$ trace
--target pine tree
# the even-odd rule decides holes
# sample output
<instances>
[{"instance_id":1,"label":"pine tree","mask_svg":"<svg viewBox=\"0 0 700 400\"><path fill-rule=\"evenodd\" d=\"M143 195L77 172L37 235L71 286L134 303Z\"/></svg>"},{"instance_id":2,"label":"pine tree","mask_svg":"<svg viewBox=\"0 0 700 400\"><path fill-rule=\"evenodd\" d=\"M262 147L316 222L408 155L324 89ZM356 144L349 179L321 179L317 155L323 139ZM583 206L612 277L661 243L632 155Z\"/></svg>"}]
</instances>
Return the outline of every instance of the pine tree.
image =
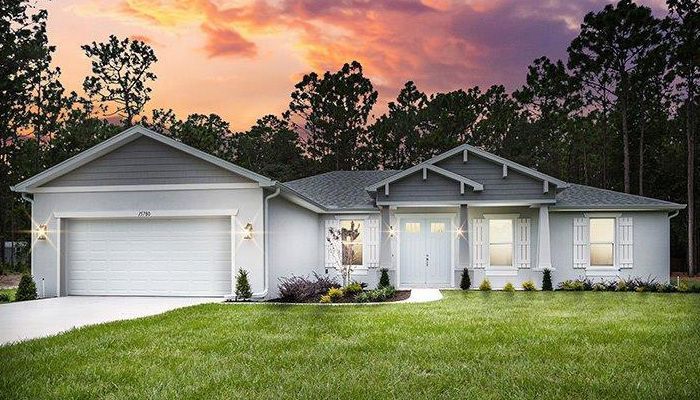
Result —
<instances>
[{"instance_id":1,"label":"pine tree","mask_svg":"<svg viewBox=\"0 0 700 400\"><path fill-rule=\"evenodd\" d=\"M460 284L460 288L463 290L469 290L469 289L471 285L470 279L467 268L464 268Z\"/></svg>"},{"instance_id":2,"label":"pine tree","mask_svg":"<svg viewBox=\"0 0 700 400\"><path fill-rule=\"evenodd\" d=\"M551 272L548 268L543 271L542 290L545 291L551 291L553 290L551 276Z\"/></svg>"},{"instance_id":3,"label":"pine tree","mask_svg":"<svg viewBox=\"0 0 700 400\"><path fill-rule=\"evenodd\" d=\"M235 290L236 300L247 300L252 297L252 293L248 278L248 272L241 268L238 272L236 279L236 288Z\"/></svg>"},{"instance_id":4,"label":"pine tree","mask_svg":"<svg viewBox=\"0 0 700 400\"><path fill-rule=\"evenodd\" d=\"M34 300L38 298L37 294L36 285L31 275L26 274L21 277L15 297L15 301L19 301Z\"/></svg>"}]
</instances>

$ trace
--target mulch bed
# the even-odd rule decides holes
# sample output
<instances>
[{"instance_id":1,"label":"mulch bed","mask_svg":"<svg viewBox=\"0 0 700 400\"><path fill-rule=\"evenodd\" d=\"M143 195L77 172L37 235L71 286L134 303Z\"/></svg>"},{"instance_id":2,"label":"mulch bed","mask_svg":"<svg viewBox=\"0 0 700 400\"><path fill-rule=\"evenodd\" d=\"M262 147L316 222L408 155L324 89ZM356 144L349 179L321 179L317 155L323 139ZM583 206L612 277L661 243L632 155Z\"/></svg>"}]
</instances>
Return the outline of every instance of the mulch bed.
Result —
<instances>
[{"instance_id":1,"label":"mulch bed","mask_svg":"<svg viewBox=\"0 0 700 400\"><path fill-rule=\"evenodd\" d=\"M386 300L383 302L395 302L408 299L410 296L411 290L399 290L395 292L393 297ZM333 304L345 303L343 304L352 303L362 304L355 302L354 297L347 297L345 296L340 299L333 302ZM313 300L311 299L306 301L296 302L290 302L293 303L306 303L310 304L319 303L320 298ZM269 302L285 303L289 301L279 298L275 299L267 300Z\"/></svg>"},{"instance_id":2,"label":"mulch bed","mask_svg":"<svg viewBox=\"0 0 700 400\"><path fill-rule=\"evenodd\" d=\"M13 273L6 275L0 275L0 289L9 289L16 288L18 285L22 275L18 273Z\"/></svg>"}]
</instances>

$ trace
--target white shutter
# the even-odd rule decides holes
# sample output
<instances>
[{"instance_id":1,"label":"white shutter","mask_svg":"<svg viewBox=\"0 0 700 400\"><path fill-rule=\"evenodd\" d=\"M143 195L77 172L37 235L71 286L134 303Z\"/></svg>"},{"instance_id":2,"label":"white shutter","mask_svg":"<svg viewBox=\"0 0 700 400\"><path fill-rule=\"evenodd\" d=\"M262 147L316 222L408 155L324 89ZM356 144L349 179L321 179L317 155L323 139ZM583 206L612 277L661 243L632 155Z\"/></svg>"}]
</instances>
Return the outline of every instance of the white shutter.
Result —
<instances>
[{"instance_id":1,"label":"white shutter","mask_svg":"<svg viewBox=\"0 0 700 400\"><path fill-rule=\"evenodd\" d=\"M363 258L365 266L370 268L374 268L378 267L379 261L379 244L380 238L379 219L377 218L371 217L366 220L364 231L364 256Z\"/></svg>"},{"instance_id":2,"label":"white shutter","mask_svg":"<svg viewBox=\"0 0 700 400\"><path fill-rule=\"evenodd\" d=\"M529 217L524 219L516 219L516 230L514 262L518 268L530 268L530 230L530 221Z\"/></svg>"},{"instance_id":3,"label":"white shutter","mask_svg":"<svg viewBox=\"0 0 700 400\"><path fill-rule=\"evenodd\" d=\"M323 239L325 244L325 264L328 269L338 268L341 261L341 245L340 240L331 240L330 230L338 231L339 227L339 220L332 218L325 220L325 226Z\"/></svg>"},{"instance_id":4,"label":"white shutter","mask_svg":"<svg viewBox=\"0 0 700 400\"><path fill-rule=\"evenodd\" d=\"M473 268L486 268L488 256L487 249L487 239L488 237L486 219L474 219L472 222L472 232L471 236L472 242L472 262Z\"/></svg>"},{"instance_id":5,"label":"white shutter","mask_svg":"<svg viewBox=\"0 0 700 400\"><path fill-rule=\"evenodd\" d=\"M573 223L573 268L587 268L589 265L589 235L588 218L582 217L584 218L574 218Z\"/></svg>"},{"instance_id":6,"label":"white shutter","mask_svg":"<svg viewBox=\"0 0 700 400\"><path fill-rule=\"evenodd\" d=\"M632 217L621 217L617 219L617 235L616 240L618 267L621 268L633 268L633 222Z\"/></svg>"}]
</instances>

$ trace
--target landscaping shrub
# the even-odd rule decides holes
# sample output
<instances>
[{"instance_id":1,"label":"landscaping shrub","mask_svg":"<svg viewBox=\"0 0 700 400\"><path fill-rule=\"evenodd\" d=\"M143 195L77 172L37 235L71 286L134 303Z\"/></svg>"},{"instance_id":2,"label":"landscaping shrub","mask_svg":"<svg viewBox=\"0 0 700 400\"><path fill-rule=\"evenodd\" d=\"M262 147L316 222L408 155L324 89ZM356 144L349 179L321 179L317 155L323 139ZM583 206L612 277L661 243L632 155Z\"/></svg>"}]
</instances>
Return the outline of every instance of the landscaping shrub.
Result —
<instances>
[{"instance_id":1,"label":"landscaping shrub","mask_svg":"<svg viewBox=\"0 0 700 400\"><path fill-rule=\"evenodd\" d=\"M322 303L326 304L328 303L332 303L332 300L330 296L328 295L323 295L322 297L321 295L319 302Z\"/></svg>"},{"instance_id":2,"label":"landscaping shrub","mask_svg":"<svg viewBox=\"0 0 700 400\"><path fill-rule=\"evenodd\" d=\"M378 284L378 288L382 288L391 286L390 280L387 268L383 268L380 270L381 274L380 279Z\"/></svg>"},{"instance_id":3,"label":"landscaping shrub","mask_svg":"<svg viewBox=\"0 0 700 400\"><path fill-rule=\"evenodd\" d=\"M277 286L281 296L281 300L289 302L300 302L317 301L321 296L326 294L330 288L336 288L340 287L333 278L318 275L315 272L312 278L297 276L293 276L286 278L280 278L280 284Z\"/></svg>"},{"instance_id":4,"label":"landscaping shrub","mask_svg":"<svg viewBox=\"0 0 700 400\"><path fill-rule=\"evenodd\" d=\"M249 283L248 276L248 272L243 269L239 269L236 278L236 285L235 292L236 300L249 300L252 296L252 291Z\"/></svg>"},{"instance_id":5,"label":"landscaping shrub","mask_svg":"<svg viewBox=\"0 0 700 400\"><path fill-rule=\"evenodd\" d=\"M36 285L31 275L26 274L21 277L15 297L15 301L21 301L34 300L38 298L37 294Z\"/></svg>"},{"instance_id":6,"label":"landscaping shrub","mask_svg":"<svg viewBox=\"0 0 700 400\"><path fill-rule=\"evenodd\" d=\"M386 287L380 288L373 290L368 291L358 294L355 299L358 303L379 302L385 301L392 298L395 294L395 289L391 285Z\"/></svg>"},{"instance_id":7,"label":"landscaping shrub","mask_svg":"<svg viewBox=\"0 0 700 400\"><path fill-rule=\"evenodd\" d=\"M551 276L551 270L547 269L546 268L543 272L542 289L544 291L551 291L553 290Z\"/></svg>"},{"instance_id":8,"label":"landscaping shrub","mask_svg":"<svg viewBox=\"0 0 700 400\"><path fill-rule=\"evenodd\" d=\"M625 280L623 279L621 279L616 283L614 291L624 292L628 291L628 286Z\"/></svg>"},{"instance_id":9,"label":"landscaping shrub","mask_svg":"<svg viewBox=\"0 0 700 400\"><path fill-rule=\"evenodd\" d=\"M507 282L503 288L503 291L506 292L514 292L515 290L515 288L513 284L509 282Z\"/></svg>"},{"instance_id":10,"label":"landscaping shrub","mask_svg":"<svg viewBox=\"0 0 700 400\"><path fill-rule=\"evenodd\" d=\"M363 287L361 283L357 282L352 282L343 288L343 291L345 295L352 296L357 294L363 291Z\"/></svg>"},{"instance_id":11,"label":"landscaping shrub","mask_svg":"<svg viewBox=\"0 0 700 400\"><path fill-rule=\"evenodd\" d=\"M330 297L331 301L335 301L338 300L343 297L343 290L339 288L330 288L327 293L327 296Z\"/></svg>"},{"instance_id":12,"label":"landscaping shrub","mask_svg":"<svg viewBox=\"0 0 700 400\"><path fill-rule=\"evenodd\" d=\"M479 288L480 291L490 291L491 289L491 285L489 280L488 279L484 279L480 285Z\"/></svg>"},{"instance_id":13,"label":"landscaping shrub","mask_svg":"<svg viewBox=\"0 0 700 400\"><path fill-rule=\"evenodd\" d=\"M599 283L594 283L592 286L592 290L595 291L605 291L607 290L607 286L603 283L601 282L597 282Z\"/></svg>"},{"instance_id":14,"label":"landscaping shrub","mask_svg":"<svg viewBox=\"0 0 700 400\"><path fill-rule=\"evenodd\" d=\"M523 281L522 286L523 290L528 291L535 291L536 289L536 287L533 281L532 280L528 280L524 282Z\"/></svg>"},{"instance_id":15,"label":"landscaping shrub","mask_svg":"<svg viewBox=\"0 0 700 400\"><path fill-rule=\"evenodd\" d=\"M471 285L470 279L467 268L464 268L463 271L460 284L460 288L463 290L469 290Z\"/></svg>"},{"instance_id":16,"label":"landscaping shrub","mask_svg":"<svg viewBox=\"0 0 700 400\"><path fill-rule=\"evenodd\" d=\"M10 296L6 293L0 293L0 303L5 303L10 302Z\"/></svg>"},{"instance_id":17,"label":"landscaping shrub","mask_svg":"<svg viewBox=\"0 0 700 400\"><path fill-rule=\"evenodd\" d=\"M582 291L586 290L587 285L585 285L583 280L575 279L573 280L567 280L562 282L558 285L558 289L564 291ZM589 286L592 287L592 285Z\"/></svg>"}]
</instances>

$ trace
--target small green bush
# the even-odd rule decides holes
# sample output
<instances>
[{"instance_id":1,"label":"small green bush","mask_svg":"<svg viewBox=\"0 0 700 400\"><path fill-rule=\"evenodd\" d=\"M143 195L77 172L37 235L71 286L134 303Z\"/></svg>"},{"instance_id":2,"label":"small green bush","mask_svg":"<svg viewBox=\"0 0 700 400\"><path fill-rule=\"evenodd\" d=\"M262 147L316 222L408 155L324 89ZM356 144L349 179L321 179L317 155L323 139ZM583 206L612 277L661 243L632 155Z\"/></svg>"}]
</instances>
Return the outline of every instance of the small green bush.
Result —
<instances>
[{"instance_id":1,"label":"small green bush","mask_svg":"<svg viewBox=\"0 0 700 400\"><path fill-rule=\"evenodd\" d=\"M241 301L249 300L252 296L252 291L249 283L248 276L248 272L243 269L239 269L236 278L236 288L235 290L236 300L243 300Z\"/></svg>"},{"instance_id":2,"label":"small green bush","mask_svg":"<svg viewBox=\"0 0 700 400\"><path fill-rule=\"evenodd\" d=\"M390 280L387 268L383 268L379 271L381 272L380 279L378 284L378 288L383 288L391 286Z\"/></svg>"},{"instance_id":3,"label":"small green bush","mask_svg":"<svg viewBox=\"0 0 700 400\"><path fill-rule=\"evenodd\" d=\"M479 288L480 291L491 291L491 285L489 280L488 279L484 279L480 285Z\"/></svg>"},{"instance_id":4,"label":"small green bush","mask_svg":"<svg viewBox=\"0 0 700 400\"><path fill-rule=\"evenodd\" d=\"M617 282L615 287L615 291L621 292L625 292L628 291L628 286L626 281L622 279Z\"/></svg>"},{"instance_id":5,"label":"small green bush","mask_svg":"<svg viewBox=\"0 0 700 400\"><path fill-rule=\"evenodd\" d=\"M685 282L680 282L680 283L677 288L678 292L685 293L689 291L689 287L687 283Z\"/></svg>"},{"instance_id":6,"label":"small green bush","mask_svg":"<svg viewBox=\"0 0 700 400\"><path fill-rule=\"evenodd\" d=\"M26 274L21 277L15 297L15 301L21 301L34 300L38 298L37 294L36 285L31 275Z\"/></svg>"},{"instance_id":7,"label":"small green bush","mask_svg":"<svg viewBox=\"0 0 700 400\"><path fill-rule=\"evenodd\" d=\"M359 303L378 302L382 302L392 298L395 294L395 289L391 286L381 288L364 292L359 294L354 299Z\"/></svg>"},{"instance_id":8,"label":"small green bush","mask_svg":"<svg viewBox=\"0 0 700 400\"><path fill-rule=\"evenodd\" d=\"M339 288L330 288L327 293L327 296L330 297L331 301L335 301L343 297L343 290Z\"/></svg>"},{"instance_id":9,"label":"small green bush","mask_svg":"<svg viewBox=\"0 0 700 400\"><path fill-rule=\"evenodd\" d=\"M586 290L586 286L584 282L581 280L568 280L561 282L559 285L559 290L566 291L582 291Z\"/></svg>"},{"instance_id":10,"label":"small green bush","mask_svg":"<svg viewBox=\"0 0 700 400\"><path fill-rule=\"evenodd\" d=\"M528 291L536 291L536 287L534 282L532 280L528 280L524 282L523 281L522 286L523 290Z\"/></svg>"},{"instance_id":11,"label":"small green bush","mask_svg":"<svg viewBox=\"0 0 700 400\"><path fill-rule=\"evenodd\" d=\"M328 303L332 303L332 300L330 296L328 295L323 295L322 297L321 295L319 302L322 303L326 304Z\"/></svg>"},{"instance_id":12,"label":"small green bush","mask_svg":"<svg viewBox=\"0 0 700 400\"><path fill-rule=\"evenodd\" d=\"M544 291L552 291L553 289L551 277L551 270L547 269L546 268L543 272L542 289Z\"/></svg>"},{"instance_id":13,"label":"small green bush","mask_svg":"<svg viewBox=\"0 0 700 400\"><path fill-rule=\"evenodd\" d=\"M6 293L0 293L0 303L5 303L10 302L10 296Z\"/></svg>"},{"instance_id":14,"label":"small green bush","mask_svg":"<svg viewBox=\"0 0 700 400\"><path fill-rule=\"evenodd\" d=\"M463 269L461 280L460 283L460 288L463 290L469 290L471 286L471 283L467 267Z\"/></svg>"},{"instance_id":15,"label":"small green bush","mask_svg":"<svg viewBox=\"0 0 700 400\"><path fill-rule=\"evenodd\" d=\"M511 292L511 293L515 291L515 288L513 284L509 282L507 282L503 288L503 291L506 292Z\"/></svg>"},{"instance_id":16,"label":"small green bush","mask_svg":"<svg viewBox=\"0 0 700 400\"><path fill-rule=\"evenodd\" d=\"M343 288L343 291L346 295L351 296L355 295L363 291L363 288L360 282L352 282Z\"/></svg>"},{"instance_id":17,"label":"small green bush","mask_svg":"<svg viewBox=\"0 0 700 400\"><path fill-rule=\"evenodd\" d=\"M605 284L599 282L592 285L592 290L595 291L606 291L607 287Z\"/></svg>"}]
</instances>

